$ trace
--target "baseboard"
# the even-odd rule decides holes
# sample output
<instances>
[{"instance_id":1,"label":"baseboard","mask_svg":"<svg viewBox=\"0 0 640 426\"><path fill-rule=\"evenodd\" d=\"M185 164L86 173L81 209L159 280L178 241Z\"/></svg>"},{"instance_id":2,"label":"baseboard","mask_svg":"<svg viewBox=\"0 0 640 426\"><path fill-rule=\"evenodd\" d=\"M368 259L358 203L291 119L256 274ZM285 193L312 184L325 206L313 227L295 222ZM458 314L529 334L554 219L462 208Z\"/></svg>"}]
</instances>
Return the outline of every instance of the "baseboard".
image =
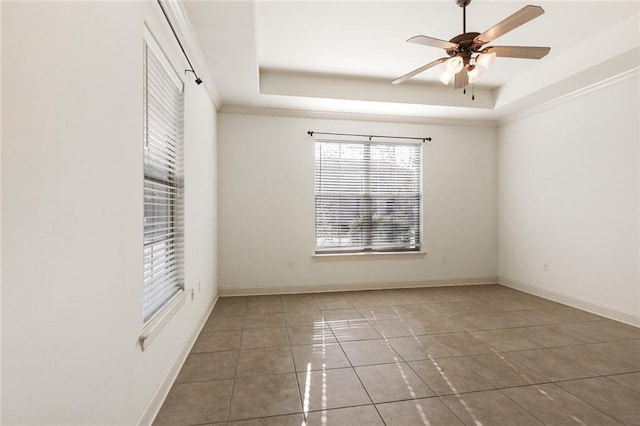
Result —
<instances>
[{"instance_id":1,"label":"baseboard","mask_svg":"<svg viewBox=\"0 0 640 426\"><path fill-rule=\"evenodd\" d=\"M499 284L556 302L580 309L591 313L634 326L640 327L640 313L634 313L603 304L578 298L564 293L555 292L540 288L532 284L499 275L498 280Z\"/></svg>"},{"instance_id":2,"label":"baseboard","mask_svg":"<svg viewBox=\"0 0 640 426\"><path fill-rule=\"evenodd\" d=\"M256 286L225 286L221 285L219 288L219 295L223 297L230 296L285 294L316 293L340 291L375 290L405 288L412 288L446 286L494 284L498 283L498 277L494 275L488 276L458 277L452 277L429 279L413 279L393 281L362 281L331 283L291 284Z\"/></svg>"},{"instance_id":3,"label":"baseboard","mask_svg":"<svg viewBox=\"0 0 640 426\"><path fill-rule=\"evenodd\" d=\"M212 311L219 297L218 293L195 328L184 347L179 353L172 366L169 370L146 408L135 425L144 426L151 426L170 390L186 359L190 352Z\"/></svg>"}]
</instances>

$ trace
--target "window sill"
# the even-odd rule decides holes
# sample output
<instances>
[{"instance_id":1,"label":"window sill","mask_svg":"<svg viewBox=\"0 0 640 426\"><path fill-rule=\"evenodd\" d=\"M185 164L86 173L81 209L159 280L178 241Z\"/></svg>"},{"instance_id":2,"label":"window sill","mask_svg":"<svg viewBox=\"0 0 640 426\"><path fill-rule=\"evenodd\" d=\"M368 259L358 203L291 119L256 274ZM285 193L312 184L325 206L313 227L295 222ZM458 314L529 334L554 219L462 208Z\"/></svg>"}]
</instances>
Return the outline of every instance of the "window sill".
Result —
<instances>
[{"instance_id":1,"label":"window sill","mask_svg":"<svg viewBox=\"0 0 640 426\"><path fill-rule=\"evenodd\" d=\"M139 339L143 352L147 347L154 338L184 304L186 300L186 291L183 289L176 294L144 327L141 335Z\"/></svg>"},{"instance_id":2,"label":"window sill","mask_svg":"<svg viewBox=\"0 0 640 426\"><path fill-rule=\"evenodd\" d=\"M315 261L336 261L369 260L394 259L403 259L424 258L427 253L423 251L412 251L410 252L378 252L356 253L313 254L311 258Z\"/></svg>"}]
</instances>

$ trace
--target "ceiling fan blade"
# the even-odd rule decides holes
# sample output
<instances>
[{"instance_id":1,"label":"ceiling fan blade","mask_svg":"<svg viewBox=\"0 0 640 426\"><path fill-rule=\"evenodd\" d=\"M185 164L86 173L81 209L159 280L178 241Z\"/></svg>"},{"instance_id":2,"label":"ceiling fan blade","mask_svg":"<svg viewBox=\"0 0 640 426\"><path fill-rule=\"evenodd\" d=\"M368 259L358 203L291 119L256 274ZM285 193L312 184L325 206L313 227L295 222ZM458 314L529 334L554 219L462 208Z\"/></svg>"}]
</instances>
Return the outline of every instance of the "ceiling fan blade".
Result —
<instances>
[{"instance_id":1,"label":"ceiling fan blade","mask_svg":"<svg viewBox=\"0 0 640 426\"><path fill-rule=\"evenodd\" d=\"M458 49L459 45L451 42L422 35L418 35L408 39L407 42L411 43L424 45L438 48L447 49Z\"/></svg>"},{"instance_id":2,"label":"ceiling fan blade","mask_svg":"<svg viewBox=\"0 0 640 426\"><path fill-rule=\"evenodd\" d=\"M454 89L459 89L464 87L468 85L469 84L468 77L468 73L466 69L466 68L455 74L454 87Z\"/></svg>"},{"instance_id":3,"label":"ceiling fan blade","mask_svg":"<svg viewBox=\"0 0 640 426\"><path fill-rule=\"evenodd\" d=\"M482 50L491 53L495 53L499 57L521 58L528 59L540 59L547 55L551 48L547 47L514 46L492 46Z\"/></svg>"},{"instance_id":4,"label":"ceiling fan blade","mask_svg":"<svg viewBox=\"0 0 640 426\"><path fill-rule=\"evenodd\" d=\"M445 57L444 58L440 58L427 64L420 67L400 77L392 82L392 84L399 84L416 75L422 72L439 64L444 62L450 58Z\"/></svg>"},{"instance_id":5,"label":"ceiling fan blade","mask_svg":"<svg viewBox=\"0 0 640 426\"><path fill-rule=\"evenodd\" d=\"M526 23L543 14L545 10L539 6L527 5L518 11L479 35L475 38L475 42L480 45L488 43L505 34Z\"/></svg>"}]
</instances>

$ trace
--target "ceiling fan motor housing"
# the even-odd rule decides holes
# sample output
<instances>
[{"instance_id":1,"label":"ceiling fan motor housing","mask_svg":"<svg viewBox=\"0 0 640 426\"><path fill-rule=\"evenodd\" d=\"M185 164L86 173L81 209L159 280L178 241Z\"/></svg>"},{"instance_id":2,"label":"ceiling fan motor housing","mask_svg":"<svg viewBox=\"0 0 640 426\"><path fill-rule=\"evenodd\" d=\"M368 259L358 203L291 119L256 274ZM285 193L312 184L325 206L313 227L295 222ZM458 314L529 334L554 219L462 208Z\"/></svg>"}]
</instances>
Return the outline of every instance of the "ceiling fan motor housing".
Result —
<instances>
[{"instance_id":1,"label":"ceiling fan motor housing","mask_svg":"<svg viewBox=\"0 0 640 426\"><path fill-rule=\"evenodd\" d=\"M456 4L461 7L465 7L469 5L471 1L472 0L456 0Z\"/></svg>"},{"instance_id":2,"label":"ceiling fan motor housing","mask_svg":"<svg viewBox=\"0 0 640 426\"><path fill-rule=\"evenodd\" d=\"M481 46L475 40L480 33L476 32L470 32L461 34L451 39L450 42L458 45L458 47L446 49L447 54L451 56L458 55L462 56L464 58L470 58L472 53L476 52L477 48Z\"/></svg>"}]
</instances>

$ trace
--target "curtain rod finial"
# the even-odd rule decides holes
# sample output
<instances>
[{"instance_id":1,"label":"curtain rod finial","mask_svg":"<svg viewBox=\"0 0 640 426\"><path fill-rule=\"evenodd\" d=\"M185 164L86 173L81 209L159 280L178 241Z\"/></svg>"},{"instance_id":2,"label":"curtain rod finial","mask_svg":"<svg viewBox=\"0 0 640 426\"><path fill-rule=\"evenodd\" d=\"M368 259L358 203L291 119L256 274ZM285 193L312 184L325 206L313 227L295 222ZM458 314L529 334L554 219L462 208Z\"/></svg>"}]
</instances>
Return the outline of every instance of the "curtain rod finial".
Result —
<instances>
[{"instance_id":1,"label":"curtain rod finial","mask_svg":"<svg viewBox=\"0 0 640 426\"><path fill-rule=\"evenodd\" d=\"M312 131L308 131L307 134L312 137L314 132Z\"/></svg>"}]
</instances>

